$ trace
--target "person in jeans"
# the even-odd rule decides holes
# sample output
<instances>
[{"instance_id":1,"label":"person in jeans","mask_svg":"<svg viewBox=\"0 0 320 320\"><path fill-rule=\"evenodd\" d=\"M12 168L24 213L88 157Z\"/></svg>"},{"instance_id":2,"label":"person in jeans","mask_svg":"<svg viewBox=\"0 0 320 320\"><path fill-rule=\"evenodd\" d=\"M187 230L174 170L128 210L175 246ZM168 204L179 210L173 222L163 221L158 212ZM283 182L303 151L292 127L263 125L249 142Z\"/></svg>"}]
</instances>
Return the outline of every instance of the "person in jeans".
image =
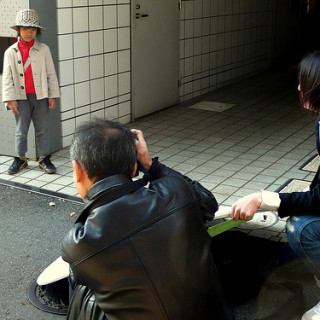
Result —
<instances>
[{"instance_id":1,"label":"person in jeans","mask_svg":"<svg viewBox=\"0 0 320 320\"><path fill-rule=\"evenodd\" d=\"M258 209L271 210L277 210L279 217L291 217L287 220L286 231L289 245L298 257L304 260L315 277L318 286L320 287L320 186L320 166L310 186L310 190L305 192L279 193L263 191L251 194L239 200L232 205L231 216L236 220L249 220L256 213ZM298 89L300 94L301 106L315 114L320 114L320 50L306 56L300 63L299 78L299 84ZM302 320L320 320L320 302L302 316ZM320 153L320 115L315 122L316 144L319 155Z\"/></svg>"},{"instance_id":2,"label":"person in jeans","mask_svg":"<svg viewBox=\"0 0 320 320\"><path fill-rule=\"evenodd\" d=\"M41 35L43 28L39 23L37 12L32 9L25 9L18 12L15 24L12 28L17 31L18 41L9 47L5 52L4 56L2 84L2 99L14 115L16 124L15 147L17 154L7 172L13 175L23 168L27 166L27 139L29 127L32 119L35 128L36 140L39 157L39 165L47 174L55 173L56 169L50 160L49 147L49 110L56 108L56 98L59 97L59 86L52 58L49 47L43 43L40 43L37 38Z\"/></svg>"},{"instance_id":3,"label":"person in jeans","mask_svg":"<svg viewBox=\"0 0 320 320\"><path fill-rule=\"evenodd\" d=\"M66 319L80 320L126 319L135 320L196 320L227 320L232 319L229 309L225 305L218 275L210 249L211 239L206 229L204 222L212 219L219 206L213 194L198 183L160 163L158 158L151 159L142 132L138 130L131 131L120 123L96 119L78 127L70 150L74 173L74 182L79 193L85 202L85 206L72 229L67 234L62 244L62 258L70 264L70 279L74 290ZM131 180L136 175L138 164L145 174L143 179Z\"/></svg>"}]
</instances>

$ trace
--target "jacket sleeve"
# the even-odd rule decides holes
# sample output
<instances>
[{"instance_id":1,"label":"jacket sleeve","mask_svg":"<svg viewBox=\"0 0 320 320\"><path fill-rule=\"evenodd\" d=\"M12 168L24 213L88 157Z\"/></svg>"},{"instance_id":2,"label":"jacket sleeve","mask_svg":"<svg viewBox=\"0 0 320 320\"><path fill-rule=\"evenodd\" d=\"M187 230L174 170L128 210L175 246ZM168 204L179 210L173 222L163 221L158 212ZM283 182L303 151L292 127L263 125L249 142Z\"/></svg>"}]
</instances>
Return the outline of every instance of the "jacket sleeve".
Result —
<instances>
[{"instance_id":1,"label":"jacket sleeve","mask_svg":"<svg viewBox=\"0 0 320 320\"><path fill-rule=\"evenodd\" d=\"M307 215L320 216L320 185L316 185L311 191L304 192L282 193L279 194L281 201L278 213L280 217L299 215Z\"/></svg>"},{"instance_id":2,"label":"jacket sleeve","mask_svg":"<svg viewBox=\"0 0 320 320\"><path fill-rule=\"evenodd\" d=\"M218 210L218 205L217 201L212 193L201 185L199 182L191 180L189 177L185 176L178 172L164 165L159 162L157 157L152 159L152 164L149 171L150 179L151 182L156 180L162 177L169 176L174 176L182 178L189 183L195 192L198 198L201 210L203 221L212 220L216 211Z\"/></svg>"},{"instance_id":3,"label":"jacket sleeve","mask_svg":"<svg viewBox=\"0 0 320 320\"><path fill-rule=\"evenodd\" d=\"M66 318L68 320L77 320L88 319L88 314L90 314L90 319L99 320L105 320L106 318L104 312L100 309L95 300L95 297L92 291L88 287L80 285L77 285L74 292L68 311Z\"/></svg>"},{"instance_id":4,"label":"jacket sleeve","mask_svg":"<svg viewBox=\"0 0 320 320\"><path fill-rule=\"evenodd\" d=\"M15 90L13 78L12 67L10 61L10 50L12 49L8 49L5 51L4 58L3 66L2 83L2 100L3 102L7 102L12 100L16 100Z\"/></svg>"},{"instance_id":5,"label":"jacket sleeve","mask_svg":"<svg viewBox=\"0 0 320 320\"><path fill-rule=\"evenodd\" d=\"M46 62L47 79L48 85L48 97L51 98L56 98L60 97L60 94L58 81L57 76L55 70L55 68L50 50L48 46L46 46L45 60Z\"/></svg>"},{"instance_id":6,"label":"jacket sleeve","mask_svg":"<svg viewBox=\"0 0 320 320\"><path fill-rule=\"evenodd\" d=\"M85 283L81 282L81 277L78 273L76 268L74 268L74 265L79 263L84 255L85 255L85 251L82 251L83 247L85 249L90 241L91 241L90 237L91 233L87 231L86 237L84 237L85 227L83 223L79 222L74 224L74 225L68 232L62 243L61 251L62 251L62 259L70 264L71 276L72 280L76 283L85 285ZM90 228L90 223L89 221L87 228Z\"/></svg>"}]
</instances>

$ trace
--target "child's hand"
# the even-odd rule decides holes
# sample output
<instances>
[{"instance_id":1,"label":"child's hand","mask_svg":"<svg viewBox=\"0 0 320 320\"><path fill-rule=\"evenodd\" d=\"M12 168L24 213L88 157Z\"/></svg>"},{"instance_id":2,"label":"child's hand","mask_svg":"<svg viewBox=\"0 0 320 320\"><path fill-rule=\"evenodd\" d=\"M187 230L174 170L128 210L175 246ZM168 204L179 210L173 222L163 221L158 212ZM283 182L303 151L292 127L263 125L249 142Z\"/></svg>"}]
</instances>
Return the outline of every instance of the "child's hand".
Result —
<instances>
[{"instance_id":1,"label":"child's hand","mask_svg":"<svg viewBox=\"0 0 320 320\"><path fill-rule=\"evenodd\" d=\"M49 98L48 101L49 105L49 109L55 109L56 105L56 99L52 98Z\"/></svg>"},{"instance_id":2,"label":"child's hand","mask_svg":"<svg viewBox=\"0 0 320 320\"><path fill-rule=\"evenodd\" d=\"M11 110L14 114L19 114L18 109L18 105L17 101L13 100L14 101L8 101L8 105Z\"/></svg>"}]
</instances>

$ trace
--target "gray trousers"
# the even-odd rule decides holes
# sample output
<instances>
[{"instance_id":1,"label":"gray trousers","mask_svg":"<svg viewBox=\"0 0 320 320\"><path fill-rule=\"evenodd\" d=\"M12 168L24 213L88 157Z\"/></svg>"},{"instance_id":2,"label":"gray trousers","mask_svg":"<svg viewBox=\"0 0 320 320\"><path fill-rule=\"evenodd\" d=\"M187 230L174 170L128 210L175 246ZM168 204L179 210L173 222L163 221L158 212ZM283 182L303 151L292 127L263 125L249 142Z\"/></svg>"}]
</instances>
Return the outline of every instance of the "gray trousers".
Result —
<instances>
[{"instance_id":1,"label":"gray trousers","mask_svg":"<svg viewBox=\"0 0 320 320\"><path fill-rule=\"evenodd\" d=\"M15 146L15 151L20 155L25 155L28 149L27 142L28 131L32 120L35 129L36 141L37 150L40 157L49 154L49 114L48 99L37 100L35 95L27 95L27 100L18 100L18 110L19 114L15 114L16 127Z\"/></svg>"}]
</instances>

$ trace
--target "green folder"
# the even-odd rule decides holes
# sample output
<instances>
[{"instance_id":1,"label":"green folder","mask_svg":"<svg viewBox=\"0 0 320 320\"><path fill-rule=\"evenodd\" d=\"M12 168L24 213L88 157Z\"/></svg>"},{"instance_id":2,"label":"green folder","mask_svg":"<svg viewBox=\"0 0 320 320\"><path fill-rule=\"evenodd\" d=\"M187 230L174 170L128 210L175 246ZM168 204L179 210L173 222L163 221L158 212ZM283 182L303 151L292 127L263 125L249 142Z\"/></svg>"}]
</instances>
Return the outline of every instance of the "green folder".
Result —
<instances>
[{"instance_id":1,"label":"green folder","mask_svg":"<svg viewBox=\"0 0 320 320\"><path fill-rule=\"evenodd\" d=\"M239 225L248 221L250 220L240 220L236 221L233 219L231 219L212 226L207 229L208 232L211 237L213 237L226 231L235 227L239 226Z\"/></svg>"}]
</instances>

